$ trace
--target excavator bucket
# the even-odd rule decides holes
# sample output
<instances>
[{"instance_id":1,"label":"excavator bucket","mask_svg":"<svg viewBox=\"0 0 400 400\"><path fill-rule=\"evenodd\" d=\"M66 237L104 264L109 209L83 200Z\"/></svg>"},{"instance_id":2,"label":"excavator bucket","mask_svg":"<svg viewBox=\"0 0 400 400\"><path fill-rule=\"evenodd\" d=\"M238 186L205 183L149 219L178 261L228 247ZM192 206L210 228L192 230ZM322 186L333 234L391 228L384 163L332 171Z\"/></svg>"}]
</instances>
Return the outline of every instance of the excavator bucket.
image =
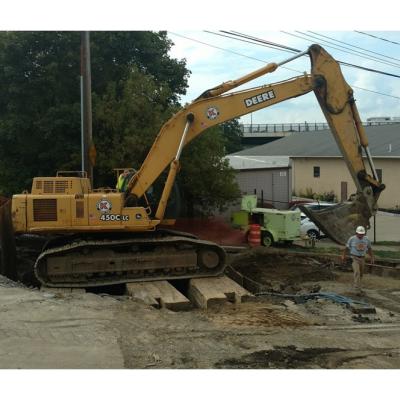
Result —
<instances>
[{"instance_id":1,"label":"excavator bucket","mask_svg":"<svg viewBox=\"0 0 400 400\"><path fill-rule=\"evenodd\" d=\"M299 206L302 212L308 216L328 237L339 244L344 245L350 236L354 235L357 226L363 226L367 229L371 228L369 222L372 215L371 209L372 209L363 193L361 193L354 196L354 200L341 203L335 206L316 211L317 210L312 210L303 205Z\"/></svg>"},{"instance_id":2,"label":"excavator bucket","mask_svg":"<svg viewBox=\"0 0 400 400\"><path fill-rule=\"evenodd\" d=\"M16 262L16 247L11 214L11 200L5 198L0 196L0 274L5 276L11 279L17 279Z\"/></svg>"}]
</instances>

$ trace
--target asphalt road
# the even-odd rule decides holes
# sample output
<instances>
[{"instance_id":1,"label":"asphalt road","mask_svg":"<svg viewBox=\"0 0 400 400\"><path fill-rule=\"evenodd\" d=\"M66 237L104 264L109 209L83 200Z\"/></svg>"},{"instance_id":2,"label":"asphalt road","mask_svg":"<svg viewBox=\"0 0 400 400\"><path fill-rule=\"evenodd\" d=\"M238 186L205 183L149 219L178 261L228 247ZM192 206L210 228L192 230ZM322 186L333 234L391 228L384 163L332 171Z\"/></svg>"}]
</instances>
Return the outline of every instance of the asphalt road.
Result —
<instances>
[{"instance_id":1,"label":"asphalt road","mask_svg":"<svg viewBox=\"0 0 400 400\"><path fill-rule=\"evenodd\" d=\"M376 240L377 242L388 241L400 242L400 214L394 214L378 211L375 217L375 224L376 230L374 230L374 218L371 218L371 229L366 232L371 241Z\"/></svg>"}]
</instances>

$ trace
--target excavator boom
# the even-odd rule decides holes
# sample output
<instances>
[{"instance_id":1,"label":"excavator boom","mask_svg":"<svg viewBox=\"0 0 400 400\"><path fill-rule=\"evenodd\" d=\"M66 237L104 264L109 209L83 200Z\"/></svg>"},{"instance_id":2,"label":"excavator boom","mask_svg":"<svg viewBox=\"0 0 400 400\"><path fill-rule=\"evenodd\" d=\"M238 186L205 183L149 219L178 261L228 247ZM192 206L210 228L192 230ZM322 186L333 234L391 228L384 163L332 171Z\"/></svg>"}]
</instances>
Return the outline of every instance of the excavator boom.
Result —
<instances>
[{"instance_id":1,"label":"excavator boom","mask_svg":"<svg viewBox=\"0 0 400 400\"><path fill-rule=\"evenodd\" d=\"M139 198L143 195L165 169L174 159L180 146L182 135L189 118L193 118L186 135L183 146L188 144L208 128L232 119L310 92L313 88L311 76L307 75L293 78L285 81L238 92L207 98L199 98L181 110L163 125L155 141L141 167L133 177L128 187L131 193Z\"/></svg>"}]
</instances>

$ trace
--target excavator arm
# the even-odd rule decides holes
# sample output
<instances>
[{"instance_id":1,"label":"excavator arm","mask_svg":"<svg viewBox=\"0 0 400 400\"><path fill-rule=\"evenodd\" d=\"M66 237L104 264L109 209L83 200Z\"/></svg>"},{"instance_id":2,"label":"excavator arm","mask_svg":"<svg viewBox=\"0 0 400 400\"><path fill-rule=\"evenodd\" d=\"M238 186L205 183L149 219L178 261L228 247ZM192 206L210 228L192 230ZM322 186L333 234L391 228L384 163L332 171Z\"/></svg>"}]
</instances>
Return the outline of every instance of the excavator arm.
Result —
<instances>
[{"instance_id":1,"label":"excavator arm","mask_svg":"<svg viewBox=\"0 0 400 400\"><path fill-rule=\"evenodd\" d=\"M346 82L343 76L338 63L323 49L319 45L314 45L309 48L314 86L314 92L348 168L356 187L356 191L351 200L330 208L318 211L313 211L304 206L299 208L313 220L320 229L336 242L342 244L346 243L347 239L354 234L356 226L361 225L368 229L371 216L375 214L377 207L377 201L381 192L386 187L379 181L369 149L368 142L355 102L352 89ZM368 162L372 176L367 173L364 161L364 156Z\"/></svg>"},{"instance_id":2,"label":"excavator arm","mask_svg":"<svg viewBox=\"0 0 400 400\"><path fill-rule=\"evenodd\" d=\"M378 180L368 147L368 142L354 101L352 88L346 83L338 63L324 49L317 45L312 45L308 50L278 64L272 63L235 81L230 81L208 90L190 104L185 107L164 124L140 169L129 182L128 189L131 195L140 198L166 168L170 164L169 173L155 215L156 219L162 220L174 180L179 169L179 160L183 147L208 128L213 126L286 100L306 94L313 90L324 114L357 188L357 192L353 201L344 203L319 213L303 208L304 212L329 236L341 244L354 232L354 227L358 225L369 227L369 219L377 209L377 200L384 187ZM311 74L305 74L286 81L235 92L225 93L243 84L261 76L274 71L280 66L305 54L309 55L311 62ZM373 175L367 173L364 162L363 149Z\"/></svg>"}]
</instances>

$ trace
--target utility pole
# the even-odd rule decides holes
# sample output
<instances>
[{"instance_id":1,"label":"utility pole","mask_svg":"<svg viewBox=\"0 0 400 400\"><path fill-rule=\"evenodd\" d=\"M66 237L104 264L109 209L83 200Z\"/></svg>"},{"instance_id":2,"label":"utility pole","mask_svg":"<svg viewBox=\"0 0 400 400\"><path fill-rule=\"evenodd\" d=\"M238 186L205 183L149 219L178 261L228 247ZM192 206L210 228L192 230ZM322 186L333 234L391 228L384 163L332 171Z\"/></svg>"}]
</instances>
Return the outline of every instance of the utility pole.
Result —
<instances>
[{"instance_id":1,"label":"utility pole","mask_svg":"<svg viewBox=\"0 0 400 400\"><path fill-rule=\"evenodd\" d=\"M82 171L86 171L93 188L93 167L95 164L96 156L96 152L92 137L92 113L91 90L91 72L90 51L89 32L81 32L81 134L82 156Z\"/></svg>"}]
</instances>

